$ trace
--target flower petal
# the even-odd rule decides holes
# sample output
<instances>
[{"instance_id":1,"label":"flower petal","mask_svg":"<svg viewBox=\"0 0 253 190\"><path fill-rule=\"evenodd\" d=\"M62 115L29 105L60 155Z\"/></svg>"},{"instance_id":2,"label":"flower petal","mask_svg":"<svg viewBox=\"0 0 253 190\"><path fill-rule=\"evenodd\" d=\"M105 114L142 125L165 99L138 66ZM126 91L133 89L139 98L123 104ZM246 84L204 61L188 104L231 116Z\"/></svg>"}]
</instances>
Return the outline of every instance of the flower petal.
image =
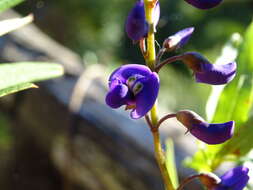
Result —
<instances>
[{"instance_id":1,"label":"flower petal","mask_svg":"<svg viewBox=\"0 0 253 190\"><path fill-rule=\"evenodd\" d=\"M135 96L136 109L133 110L130 115L132 119L138 119L142 117L147 114L147 112L151 110L157 98L159 89L159 78L157 74L157 73L152 72L148 77L144 78L140 78L137 82L141 83L143 86L140 92L137 94Z\"/></svg>"},{"instance_id":2,"label":"flower petal","mask_svg":"<svg viewBox=\"0 0 253 190\"><path fill-rule=\"evenodd\" d=\"M175 50L180 48L186 44L191 36L194 30L194 27L190 27L179 31L173 35L168 37L164 42L163 45L166 49L168 51Z\"/></svg>"},{"instance_id":3,"label":"flower petal","mask_svg":"<svg viewBox=\"0 0 253 190\"><path fill-rule=\"evenodd\" d=\"M197 82L210 84L215 85L220 85L225 84L229 82L235 77L236 73L236 64L237 63L234 62L230 63L222 65L213 64L203 63L201 65L201 72L197 72L195 73L195 77Z\"/></svg>"},{"instance_id":4,"label":"flower petal","mask_svg":"<svg viewBox=\"0 0 253 190\"><path fill-rule=\"evenodd\" d=\"M195 52L188 52L184 54L183 54L181 60L191 69L192 69L195 75L196 82L205 83L215 85L220 85L225 84L229 82L235 77L236 73L236 67L237 67L235 62L230 63L221 65L213 64L212 64L204 57L199 53Z\"/></svg>"},{"instance_id":5,"label":"flower petal","mask_svg":"<svg viewBox=\"0 0 253 190\"><path fill-rule=\"evenodd\" d=\"M128 88L125 84L120 83L116 80L115 80L111 82L111 86L110 90L107 94L105 100L106 104L111 107L114 108L118 108L123 105L127 103L126 102L130 100L131 96L131 95Z\"/></svg>"},{"instance_id":6,"label":"flower petal","mask_svg":"<svg viewBox=\"0 0 253 190\"><path fill-rule=\"evenodd\" d=\"M234 125L234 121L229 121L229 122L217 124L215 124L201 123L197 125L193 125L191 129L190 128L190 133L200 140L208 144L220 144L231 138L233 135Z\"/></svg>"},{"instance_id":7,"label":"flower petal","mask_svg":"<svg viewBox=\"0 0 253 190\"><path fill-rule=\"evenodd\" d=\"M136 75L149 76L152 72L147 66L136 64L128 64L120 67L113 72L109 78L109 81L113 81L117 79L118 80L125 84L129 77ZM109 83L109 87L110 85L112 83Z\"/></svg>"},{"instance_id":8,"label":"flower petal","mask_svg":"<svg viewBox=\"0 0 253 190\"><path fill-rule=\"evenodd\" d=\"M241 181L237 181L237 183L233 185L232 189L233 187L233 190L243 190L244 188L244 186L245 188L247 184L249 179L249 176L244 176L244 177L239 180Z\"/></svg>"},{"instance_id":9,"label":"flower petal","mask_svg":"<svg viewBox=\"0 0 253 190\"><path fill-rule=\"evenodd\" d=\"M242 166L238 166L238 167L232 169L227 172L222 176L221 177L222 180L221 185L223 186L230 187L230 188L235 186L240 187L242 186L245 187L247 183L248 179L248 175L249 169L246 167ZM233 187L233 190L240 190L238 189L234 189Z\"/></svg>"},{"instance_id":10,"label":"flower petal","mask_svg":"<svg viewBox=\"0 0 253 190\"><path fill-rule=\"evenodd\" d=\"M221 0L184 0L188 3L197 8L202 9L209 9L214 7L218 5L223 1Z\"/></svg>"},{"instance_id":11,"label":"flower petal","mask_svg":"<svg viewBox=\"0 0 253 190\"><path fill-rule=\"evenodd\" d=\"M145 17L144 2L143 0L138 0L135 4L135 5L129 13L129 15L128 15L125 28L126 28L126 32L129 38L135 41L137 41L147 35L148 31L148 24L146 21Z\"/></svg>"}]
</instances>

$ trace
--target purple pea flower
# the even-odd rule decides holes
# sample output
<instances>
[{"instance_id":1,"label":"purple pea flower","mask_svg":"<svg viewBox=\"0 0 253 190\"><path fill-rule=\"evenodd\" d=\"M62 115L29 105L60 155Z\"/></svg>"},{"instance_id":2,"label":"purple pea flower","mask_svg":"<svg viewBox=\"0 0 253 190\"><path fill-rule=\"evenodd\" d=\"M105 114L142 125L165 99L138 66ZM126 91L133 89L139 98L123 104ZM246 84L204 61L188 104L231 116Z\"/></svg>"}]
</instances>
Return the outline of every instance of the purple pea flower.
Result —
<instances>
[{"instance_id":1,"label":"purple pea flower","mask_svg":"<svg viewBox=\"0 0 253 190\"><path fill-rule=\"evenodd\" d=\"M177 120L183 124L189 131L190 133L198 139L208 144L220 144L226 141L232 137L233 136L234 126L234 121L230 121L225 123L214 124L210 124L208 123L202 118L197 114L189 110L183 110L178 112L177 112L176 116Z\"/></svg>"},{"instance_id":2,"label":"purple pea flower","mask_svg":"<svg viewBox=\"0 0 253 190\"><path fill-rule=\"evenodd\" d=\"M129 13L126 22L126 27L125 25L127 36L135 42L140 40L146 36L147 36L148 31L149 29L149 25L146 20L145 15L144 1L142 0L137 0L137 1L132 9ZM154 10L153 15L154 27L156 26L159 20L160 14L160 6L158 1Z\"/></svg>"},{"instance_id":3,"label":"purple pea flower","mask_svg":"<svg viewBox=\"0 0 253 190\"><path fill-rule=\"evenodd\" d=\"M186 44L191 36L194 30L194 27L190 27L179 31L173 35L170 36L164 41L163 46L166 50L167 51L171 51L176 50L180 48Z\"/></svg>"},{"instance_id":4,"label":"purple pea flower","mask_svg":"<svg viewBox=\"0 0 253 190\"><path fill-rule=\"evenodd\" d=\"M243 188L247 185L249 178L248 174L249 170L247 167L242 166L238 166L238 167L232 169L228 171L223 175L219 178L221 178L221 182L219 183L214 187L210 190L228 190L226 189L233 190L243 190Z\"/></svg>"},{"instance_id":5,"label":"purple pea flower","mask_svg":"<svg viewBox=\"0 0 253 190\"><path fill-rule=\"evenodd\" d=\"M236 73L236 64L237 63L233 62L226 64L220 65L216 64L212 64L205 58L200 54L196 52L188 52L184 54L183 53L182 60L187 66L193 70L195 76L196 82L203 83L205 83L213 85L220 85L228 83L235 77Z\"/></svg>"},{"instance_id":6,"label":"purple pea flower","mask_svg":"<svg viewBox=\"0 0 253 190\"><path fill-rule=\"evenodd\" d=\"M109 79L109 91L106 96L105 100L107 105L113 108L118 108L122 106L122 105L126 105L126 109L132 109L130 116L134 119L138 119L146 115L148 111L150 111L154 104L158 95L159 87L159 78L157 73L151 71L147 66L135 64L127 64L129 65L124 65L115 70L111 75Z\"/></svg>"},{"instance_id":7,"label":"purple pea flower","mask_svg":"<svg viewBox=\"0 0 253 190\"><path fill-rule=\"evenodd\" d=\"M218 5L223 1L221 0L184 0L188 3L197 8L202 9L209 9L214 7Z\"/></svg>"},{"instance_id":8,"label":"purple pea flower","mask_svg":"<svg viewBox=\"0 0 253 190\"><path fill-rule=\"evenodd\" d=\"M247 185L249 178L248 174L249 170L247 167L243 166L240 166L233 168L227 172L219 178L219 177L212 173L205 173L198 175L201 182L210 190L243 190L243 188Z\"/></svg>"}]
</instances>

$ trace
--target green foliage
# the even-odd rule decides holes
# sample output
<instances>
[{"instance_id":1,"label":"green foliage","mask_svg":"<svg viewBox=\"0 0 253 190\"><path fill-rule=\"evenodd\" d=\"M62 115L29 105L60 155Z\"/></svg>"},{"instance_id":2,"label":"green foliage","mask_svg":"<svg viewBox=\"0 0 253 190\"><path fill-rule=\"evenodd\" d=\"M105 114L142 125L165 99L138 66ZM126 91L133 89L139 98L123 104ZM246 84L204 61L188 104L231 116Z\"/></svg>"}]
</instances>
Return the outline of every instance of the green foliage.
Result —
<instances>
[{"instance_id":1,"label":"green foliage","mask_svg":"<svg viewBox=\"0 0 253 190\"><path fill-rule=\"evenodd\" d=\"M227 142L223 144L219 145L210 145L201 150L194 155L194 157L186 162L186 165L195 169L198 171L203 170L205 164L204 160L208 160L208 167L204 169L210 171L216 169L220 165L222 161L229 160L237 160L249 152L253 146L253 127L252 129L253 122L253 118L250 118L250 111L252 107L253 99L253 21L247 30L244 37L244 40L240 48L237 61L238 68L236 77L230 84L225 87L220 96L216 110L213 119L212 123L223 122L233 120L236 122L235 134L233 138Z\"/></svg>"},{"instance_id":2,"label":"green foliage","mask_svg":"<svg viewBox=\"0 0 253 190\"><path fill-rule=\"evenodd\" d=\"M0 97L7 95L11 93L26 89L35 87L35 85L31 83L39 81L53 78L61 76L63 73L63 69L61 65L51 63L33 62L24 62L20 63L6 64L1 64L0 67Z\"/></svg>"},{"instance_id":3,"label":"green foliage","mask_svg":"<svg viewBox=\"0 0 253 190\"><path fill-rule=\"evenodd\" d=\"M8 19L3 21L0 21L0 36L1 36L12 31L24 26L28 24L33 21L33 17L32 15L28 15L28 16L21 18Z\"/></svg>"},{"instance_id":4,"label":"green foliage","mask_svg":"<svg viewBox=\"0 0 253 190\"><path fill-rule=\"evenodd\" d=\"M24 1L25 0L0 0L0 12L6 11L5 10L10 8Z\"/></svg>"}]
</instances>

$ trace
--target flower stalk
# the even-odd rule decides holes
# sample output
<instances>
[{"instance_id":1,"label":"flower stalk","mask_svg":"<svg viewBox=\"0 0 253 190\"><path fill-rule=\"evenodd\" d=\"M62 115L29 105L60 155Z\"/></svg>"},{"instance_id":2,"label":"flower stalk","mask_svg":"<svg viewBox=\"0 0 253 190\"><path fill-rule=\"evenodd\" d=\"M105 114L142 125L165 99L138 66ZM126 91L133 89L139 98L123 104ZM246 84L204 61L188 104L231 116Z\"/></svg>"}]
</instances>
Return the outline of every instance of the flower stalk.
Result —
<instances>
[{"instance_id":1,"label":"flower stalk","mask_svg":"<svg viewBox=\"0 0 253 190\"><path fill-rule=\"evenodd\" d=\"M145 60L148 67L152 70L154 70L156 66L156 61L155 40L154 32L155 32L153 17L153 12L157 1L155 0L144 0L145 9L146 19L149 25L149 29L147 37L147 50ZM154 143L155 158L156 158L165 186L167 190L174 190L174 188L166 167L165 158L164 152L161 146L160 137L158 128L155 129L157 130L151 130L152 132ZM158 123L157 105L155 104L151 110L150 112L151 118L151 122L152 126L156 126Z\"/></svg>"}]
</instances>

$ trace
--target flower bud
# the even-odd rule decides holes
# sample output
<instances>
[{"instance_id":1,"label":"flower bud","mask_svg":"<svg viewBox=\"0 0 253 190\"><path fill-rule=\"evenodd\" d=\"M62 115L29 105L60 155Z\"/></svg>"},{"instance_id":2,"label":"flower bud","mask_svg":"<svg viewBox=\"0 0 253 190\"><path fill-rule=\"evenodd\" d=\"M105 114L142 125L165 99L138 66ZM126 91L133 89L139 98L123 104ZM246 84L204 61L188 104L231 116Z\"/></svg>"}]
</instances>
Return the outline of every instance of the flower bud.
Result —
<instances>
[{"instance_id":1,"label":"flower bud","mask_svg":"<svg viewBox=\"0 0 253 190\"><path fill-rule=\"evenodd\" d=\"M138 0L135 4L131 11L129 12L126 23L126 32L129 38L133 40L133 41L137 41L147 35L148 31L148 24L146 21L145 16L144 1L142 0Z\"/></svg>"},{"instance_id":2,"label":"flower bud","mask_svg":"<svg viewBox=\"0 0 253 190\"><path fill-rule=\"evenodd\" d=\"M205 58L200 54L196 52L187 52L182 56L182 60L189 68L193 70L195 76L196 82L209 84L216 85L220 85L228 83L235 77L236 73L236 64L237 63L233 62L226 64L220 65L216 64L212 64Z\"/></svg>"},{"instance_id":3,"label":"flower bud","mask_svg":"<svg viewBox=\"0 0 253 190\"><path fill-rule=\"evenodd\" d=\"M180 48L186 44L191 36L194 30L194 28L192 27L188 28L186 28L182 30L178 31L178 32L171 36L170 36L166 39L165 40L163 44L163 47L166 48L166 51L171 51L176 50Z\"/></svg>"},{"instance_id":4,"label":"flower bud","mask_svg":"<svg viewBox=\"0 0 253 190\"><path fill-rule=\"evenodd\" d=\"M243 166L239 166L237 167L232 169L228 171L223 175L219 178L221 178L221 182L216 185L215 187L211 188L211 190L223 190L227 189L232 190L243 190L246 186L248 182L249 178L248 174L249 170L247 167Z\"/></svg>"},{"instance_id":5,"label":"flower bud","mask_svg":"<svg viewBox=\"0 0 253 190\"><path fill-rule=\"evenodd\" d=\"M146 20L145 14L144 1L142 0L137 0L137 1L132 9L129 13L126 22L126 27L125 25L126 32L129 38L133 40L134 42L138 41L147 36L147 34L149 30L149 25L147 21ZM155 7L152 14L152 18L154 23L154 30L158 23L160 16L160 6L158 1Z\"/></svg>"},{"instance_id":6,"label":"flower bud","mask_svg":"<svg viewBox=\"0 0 253 190\"><path fill-rule=\"evenodd\" d=\"M200 140L208 144L220 144L231 138L233 136L234 126L234 121L230 121L225 123L214 124L210 124L208 123L202 118L197 114L189 110L184 110L177 112L176 116L177 120L183 124L189 131L191 134Z\"/></svg>"},{"instance_id":7,"label":"flower bud","mask_svg":"<svg viewBox=\"0 0 253 190\"><path fill-rule=\"evenodd\" d=\"M223 1L221 0L184 0L188 3L197 8L202 9L209 9L214 7L218 5Z\"/></svg>"}]
</instances>

